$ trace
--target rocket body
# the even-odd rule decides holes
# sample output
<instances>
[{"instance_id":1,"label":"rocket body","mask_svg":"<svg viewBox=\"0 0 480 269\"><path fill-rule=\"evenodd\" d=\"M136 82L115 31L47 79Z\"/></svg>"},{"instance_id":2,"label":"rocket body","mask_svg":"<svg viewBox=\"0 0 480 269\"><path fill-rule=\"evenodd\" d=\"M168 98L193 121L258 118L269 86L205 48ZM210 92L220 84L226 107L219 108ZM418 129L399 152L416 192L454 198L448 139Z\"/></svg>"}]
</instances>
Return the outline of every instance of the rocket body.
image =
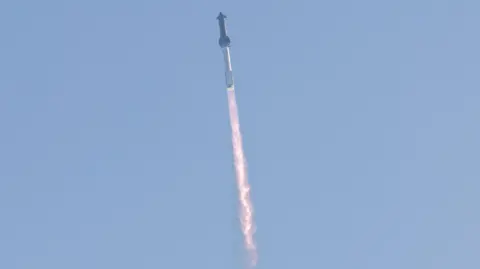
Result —
<instances>
[{"instance_id":1,"label":"rocket body","mask_svg":"<svg viewBox=\"0 0 480 269\"><path fill-rule=\"evenodd\" d=\"M234 83L232 67L231 63L230 50L230 39L227 35L226 24L226 20L225 22L226 17L221 11L217 17L217 18L219 25L220 36L218 42L221 48L224 55L225 72L225 76L226 86L228 91L234 90Z\"/></svg>"},{"instance_id":2,"label":"rocket body","mask_svg":"<svg viewBox=\"0 0 480 269\"><path fill-rule=\"evenodd\" d=\"M217 17L217 18L219 25L220 35L219 40L219 44L221 48L228 47L230 44L230 39L227 35L226 24L225 19L227 18L221 11Z\"/></svg>"},{"instance_id":3,"label":"rocket body","mask_svg":"<svg viewBox=\"0 0 480 269\"><path fill-rule=\"evenodd\" d=\"M234 84L233 73L231 64L230 53L230 49L229 47L225 47L223 48L222 48L224 56L225 68L225 78L226 82L227 90L233 90L234 88Z\"/></svg>"}]
</instances>

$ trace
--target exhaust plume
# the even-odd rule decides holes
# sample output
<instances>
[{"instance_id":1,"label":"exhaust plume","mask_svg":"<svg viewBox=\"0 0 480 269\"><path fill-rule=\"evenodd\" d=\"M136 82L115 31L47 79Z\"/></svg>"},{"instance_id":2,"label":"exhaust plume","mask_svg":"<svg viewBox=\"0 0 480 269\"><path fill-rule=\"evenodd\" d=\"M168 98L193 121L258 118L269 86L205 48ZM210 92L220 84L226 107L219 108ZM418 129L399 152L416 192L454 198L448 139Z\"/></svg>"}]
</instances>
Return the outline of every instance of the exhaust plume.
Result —
<instances>
[{"instance_id":1,"label":"exhaust plume","mask_svg":"<svg viewBox=\"0 0 480 269\"><path fill-rule=\"evenodd\" d=\"M253 206L250 197L250 188L247 176L247 167L246 160L243 149L241 132L240 129L237 105L236 101L235 92L232 87L227 90L228 97L230 120L232 132L232 138L234 161L238 191L239 191L239 216L241 224L241 227L244 238L244 245L248 254L248 268L250 269L256 266L258 257L256 247L254 240L254 235L255 229L253 217Z\"/></svg>"}]
</instances>

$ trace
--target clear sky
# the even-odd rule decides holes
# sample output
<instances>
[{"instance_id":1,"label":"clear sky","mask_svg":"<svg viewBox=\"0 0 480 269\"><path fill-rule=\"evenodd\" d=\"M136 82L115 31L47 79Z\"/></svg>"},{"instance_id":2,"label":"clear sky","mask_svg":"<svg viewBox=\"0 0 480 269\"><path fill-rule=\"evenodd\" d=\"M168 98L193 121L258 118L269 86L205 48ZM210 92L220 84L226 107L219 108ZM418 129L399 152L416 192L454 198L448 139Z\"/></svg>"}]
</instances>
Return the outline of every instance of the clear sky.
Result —
<instances>
[{"instance_id":1,"label":"clear sky","mask_svg":"<svg viewBox=\"0 0 480 269\"><path fill-rule=\"evenodd\" d=\"M237 194L233 169L222 54L218 44L217 13L221 11L227 14L237 95L257 225L259 269L321 268L356 269L461 269L480 268L480 212L480 102L479 1L445 0L243 1L152 1L92 1L1 1L0 12L0 269L169 268L242 269L244 256L237 212Z\"/></svg>"}]
</instances>

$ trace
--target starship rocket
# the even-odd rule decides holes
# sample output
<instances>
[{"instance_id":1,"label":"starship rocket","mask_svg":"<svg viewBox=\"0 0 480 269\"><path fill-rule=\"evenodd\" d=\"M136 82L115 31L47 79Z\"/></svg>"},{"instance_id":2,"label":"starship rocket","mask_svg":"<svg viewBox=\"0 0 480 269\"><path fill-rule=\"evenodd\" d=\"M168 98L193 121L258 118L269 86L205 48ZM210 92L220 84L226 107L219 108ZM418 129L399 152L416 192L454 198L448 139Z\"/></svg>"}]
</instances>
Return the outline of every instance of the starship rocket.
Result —
<instances>
[{"instance_id":1,"label":"starship rocket","mask_svg":"<svg viewBox=\"0 0 480 269\"><path fill-rule=\"evenodd\" d=\"M234 84L233 75L230 56L230 38L227 36L226 23L225 19L227 18L221 11L217 17L218 23L219 24L220 36L218 42L219 44L222 49L224 56L225 70L225 74L226 86L228 91L233 91L234 89Z\"/></svg>"}]
</instances>

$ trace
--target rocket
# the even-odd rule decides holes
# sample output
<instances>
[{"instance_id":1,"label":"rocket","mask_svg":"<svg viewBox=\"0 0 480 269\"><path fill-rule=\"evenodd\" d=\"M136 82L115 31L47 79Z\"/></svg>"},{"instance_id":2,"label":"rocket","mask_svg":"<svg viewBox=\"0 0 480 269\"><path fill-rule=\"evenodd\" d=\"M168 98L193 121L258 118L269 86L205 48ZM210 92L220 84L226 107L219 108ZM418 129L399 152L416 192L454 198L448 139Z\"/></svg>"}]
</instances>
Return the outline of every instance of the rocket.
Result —
<instances>
[{"instance_id":1,"label":"rocket","mask_svg":"<svg viewBox=\"0 0 480 269\"><path fill-rule=\"evenodd\" d=\"M225 19L227 18L221 11L217 17L218 23L219 24L220 36L218 41L219 45L222 49L223 55L224 53L225 74L226 86L228 91L233 91L234 89L234 84L233 75L230 56L230 38L227 36L226 23Z\"/></svg>"},{"instance_id":2,"label":"rocket","mask_svg":"<svg viewBox=\"0 0 480 269\"><path fill-rule=\"evenodd\" d=\"M219 42L220 47L223 48L228 47L230 44L230 39L227 35L225 19L227 18L221 11L217 17L217 21L218 19L220 33Z\"/></svg>"}]
</instances>

